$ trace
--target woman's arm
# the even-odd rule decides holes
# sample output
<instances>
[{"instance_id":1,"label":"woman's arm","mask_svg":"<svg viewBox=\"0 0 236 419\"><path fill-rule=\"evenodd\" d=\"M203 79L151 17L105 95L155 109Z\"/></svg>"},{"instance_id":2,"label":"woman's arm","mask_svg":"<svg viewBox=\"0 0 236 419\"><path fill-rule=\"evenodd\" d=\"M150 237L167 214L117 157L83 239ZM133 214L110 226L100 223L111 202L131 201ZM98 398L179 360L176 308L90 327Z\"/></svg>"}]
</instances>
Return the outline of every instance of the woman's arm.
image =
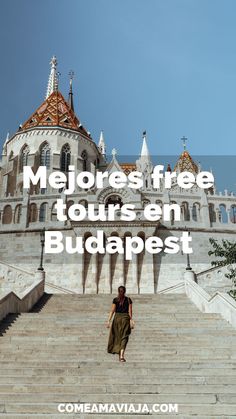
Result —
<instances>
[{"instance_id":1,"label":"woman's arm","mask_svg":"<svg viewBox=\"0 0 236 419\"><path fill-rule=\"evenodd\" d=\"M112 303L111 310L109 314L108 320L107 323L107 327L110 327L110 324L114 313L116 308L116 304Z\"/></svg>"},{"instance_id":2,"label":"woman's arm","mask_svg":"<svg viewBox=\"0 0 236 419\"><path fill-rule=\"evenodd\" d=\"M131 320L132 318L132 303L130 303L129 306L129 314Z\"/></svg>"}]
</instances>

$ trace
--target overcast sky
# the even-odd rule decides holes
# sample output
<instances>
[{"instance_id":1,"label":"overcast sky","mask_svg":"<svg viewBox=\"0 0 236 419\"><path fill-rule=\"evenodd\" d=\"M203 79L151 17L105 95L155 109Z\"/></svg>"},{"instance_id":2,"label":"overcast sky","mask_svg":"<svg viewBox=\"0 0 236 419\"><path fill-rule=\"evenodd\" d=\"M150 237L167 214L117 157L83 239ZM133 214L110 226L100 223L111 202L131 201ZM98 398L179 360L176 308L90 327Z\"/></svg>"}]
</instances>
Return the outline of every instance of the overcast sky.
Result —
<instances>
[{"instance_id":1,"label":"overcast sky","mask_svg":"<svg viewBox=\"0 0 236 419\"><path fill-rule=\"evenodd\" d=\"M235 154L236 129L236 1L232 0L32 0L1 0L0 26L1 42L1 56L0 75L1 85L0 106L1 110L0 137L2 144L8 131L12 135L16 130L44 100L49 72L49 60L54 53L58 60L58 69L61 73L59 90L68 98L68 73L71 68L75 72L74 93L76 112L83 124L91 133L96 142L102 128L109 153L114 146L120 155L138 154L141 148L142 131L146 129L150 152L157 155L180 154L182 147L180 138L184 135L188 138L187 147L193 155L220 154Z\"/></svg>"}]
</instances>

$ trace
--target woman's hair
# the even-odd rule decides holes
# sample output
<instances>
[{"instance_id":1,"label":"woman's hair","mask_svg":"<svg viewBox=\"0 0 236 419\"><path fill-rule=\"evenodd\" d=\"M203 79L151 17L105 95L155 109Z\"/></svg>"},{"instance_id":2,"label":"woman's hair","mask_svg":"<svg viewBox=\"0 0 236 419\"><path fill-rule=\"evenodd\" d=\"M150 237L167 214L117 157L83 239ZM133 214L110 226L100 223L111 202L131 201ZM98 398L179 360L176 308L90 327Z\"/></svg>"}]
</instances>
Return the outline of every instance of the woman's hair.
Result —
<instances>
[{"instance_id":1,"label":"woman's hair","mask_svg":"<svg viewBox=\"0 0 236 419\"><path fill-rule=\"evenodd\" d=\"M124 291L124 295L126 292L126 287L124 286L119 286L118 289L118 299L120 302L120 290L123 289Z\"/></svg>"},{"instance_id":2,"label":"woman's hair","mask_svg":"<svg viewBox=\"0 0 236 419\"><path fill-rule=\"evenodd\" d=\"M123 289L124 291L124 295L126 292L126 287L124 286L119 286L118 289L118 293L120 293L120 289Z\"/></svg>"}]
</instances>

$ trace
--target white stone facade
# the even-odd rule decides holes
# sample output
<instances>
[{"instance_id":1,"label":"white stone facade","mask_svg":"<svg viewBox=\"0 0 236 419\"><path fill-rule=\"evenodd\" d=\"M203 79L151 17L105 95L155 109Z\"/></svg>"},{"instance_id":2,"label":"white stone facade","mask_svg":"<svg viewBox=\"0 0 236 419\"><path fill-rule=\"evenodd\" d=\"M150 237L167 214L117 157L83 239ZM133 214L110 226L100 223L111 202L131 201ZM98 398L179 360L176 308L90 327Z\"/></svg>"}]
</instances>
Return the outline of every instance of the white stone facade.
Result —
<instances>
[{"instance_id":1,"label":"white stone facade","mask_svg":"<svg viewBox=\"0 0 236 419\"><path fill-rule=\"evenodd\" d=\"M0 254L0 261L32 270L36 269L39 263L40 251L40 231L44 228L64 231L66 235L86 237L96 232L98 228L103 229L106 237L116 234L123 238L128 235L146 238L153 235L164 237L171 235L179 236L186 228L192 234L194 254L190 258L196 273L211 267L207 255L209 248L209 237L235 239L236 231L236 197L232 194L217 194L215 188L206 192L195 187L188 190L181 189L177 184L170 190L154 190L151 181L153 166L152 160L149 154L145 135L140 157L137 161L125 164L119 163L119 158L114 155L110 162L106 161L105 152L106 148L103 133L97 146L90 136L78 130L59 126L52 126L37 126L19 130L4 143L0 167L0 231L1 235ZM186 256L179 254L173 256L151 255L144 252L129 261L125 261L123 255L77 255L44 255L44 266L47 273L47 282L81 293L113 293L119 284L125 284L129 293L153 293L178 283L183 279L182 274L186 265ZM22 165L28 165L35 169L40 165L46 165L48 174L56 170L62 170L63 150L70 154L70 164L74 166L77 173L85 169L95 174L97 170L123 170L127 173L135 169L143 172L145 186L140 190L131 190L127 188L114 190L108 185L101 190L94 188L87 190L77 189L74 194L66 197L63 191L57 191L49 187L45 190L34 187L27 190L22 188ZM118 216L116 221L96 224L86 220L82 222L58 222L54 207L57 198L63 198L68 207L73 203L81 203L86 206L90 203L107 203L110 199L135 204L137 217L135 221L129 223L121 222ZM181 207L181 222L154 223L144 219L143 209L149 203L178 203ZM185 167L192 171L196 171L196 166L185 149L176 165L176 172L181 171ZM222 216L222 208L227 215Z\"/></svg>"}]
</instances>

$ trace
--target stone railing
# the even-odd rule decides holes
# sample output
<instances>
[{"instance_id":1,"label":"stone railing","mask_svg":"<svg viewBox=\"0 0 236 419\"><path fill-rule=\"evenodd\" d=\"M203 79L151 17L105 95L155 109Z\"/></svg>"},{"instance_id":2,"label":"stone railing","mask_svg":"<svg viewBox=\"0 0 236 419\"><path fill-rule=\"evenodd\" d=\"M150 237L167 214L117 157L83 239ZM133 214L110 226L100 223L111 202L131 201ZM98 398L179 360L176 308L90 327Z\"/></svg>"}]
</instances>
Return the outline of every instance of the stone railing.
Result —
<instances>
[{"instance_id":1,"label":"stone railing","mask_svg":"<svg viewBox=\"0 0 236 419\"><path fill-rule=\"evenodd\" d=\"M204 270L197 273L196 274L196 278L198 279L204 277L209 278L213 275L212 274L214 275L216 271L222 275L224 275L228 270L228 266L221 266L223 267L215 266L211 266L210 268L204 269Z\"/></svg>"},{"instance_id":2,"label":"stone railing","mask_svg":"<svg viewBox=\"0 0 236 419\"><path fill-rule=\"evenodd\" d=\"M180 283L168 287L159 291L158 290L158 294L181 293L185 293L185 286L184 282L180 282Z\"/></svg>"},{"instance_id":3,"label":"stone railing","mask_svg":"<svg viewBox=\"0 0 236 419\"><path fill-rule=\"evenodd\" d=\"M34 272L30 272L24 269L11 265L8 264L2 261L0 261L0 292L3 291L3 292L12 291L16 291L17 293L23 291L23 289L32 285L35 280L35 274Z\"/></svg>"},{"instance_id":4,"label":"stone railing","mask_svg":"<svg viewBox=\"0 0 236 419\"><path fill-rule=\"evenodd\" d=\"M52 283L53 282L46 281L45 283L45 287L49 288L53 288L52 289L61 293L72 294L77 294L76 292L66 288L60 286Z\"/></svg>"},{"instance_id":5,"label":"stone railing","mask_svg":"<svg viewBox=\"0 0 236 419\"><path fill-rule=\"evenodd\" d=\"M230 265L225 265L227 266L218 267L220 266L214 266L206 269L200 272L196 273L196 282L208 292L211 294L213 294L218 291L226 292L230 290L232 287L232 280L226 277L225 274L230 272L229 271Z\"/></svg>"},{"instance_id":6,"label":"stone railing","mask_svg":"<svg viewBox=\"0 0 236 419\"><path fill-rule=\"evenodd\" d=\"M226 320L236 329L236 301L230 296L226 293L217 291L212 296L207 293L204 289L195 282L195 275L193 271L186 271L184 275L184 281L164 289L158 292L158 294L179 293L185 293L190 300L196 305L201 312L208 313L214 313L219 314Z\"/></svg>"},{"instance_id":7,"label":"stone railing","mask_svg":"<svg viewBox=\"0 0 236 419\"><path fill-rule=\"evenodd\" d=\"M45 281L45 273L40 271L36 271L34 278L34 283L30 286L20 293L16 293L11 291L4 295L1 291L0 295L0 322L8 313L15 313L28 312L41 297L44 293Z\"/></svg>"},{"instance_id":8,"label":"stone railing","mask_svg":"<svg viewBox=\"0 0 236 419\"><path fill-rule=\"evenodd\" d=\"M212 296L211 296L193 280L185 277L185 290L186 294L190 299L202 312L209 313L218 313L234 327L236 328L236 301L226 293L221 292L217 292Z\"/></svg>"}]
</instances>

